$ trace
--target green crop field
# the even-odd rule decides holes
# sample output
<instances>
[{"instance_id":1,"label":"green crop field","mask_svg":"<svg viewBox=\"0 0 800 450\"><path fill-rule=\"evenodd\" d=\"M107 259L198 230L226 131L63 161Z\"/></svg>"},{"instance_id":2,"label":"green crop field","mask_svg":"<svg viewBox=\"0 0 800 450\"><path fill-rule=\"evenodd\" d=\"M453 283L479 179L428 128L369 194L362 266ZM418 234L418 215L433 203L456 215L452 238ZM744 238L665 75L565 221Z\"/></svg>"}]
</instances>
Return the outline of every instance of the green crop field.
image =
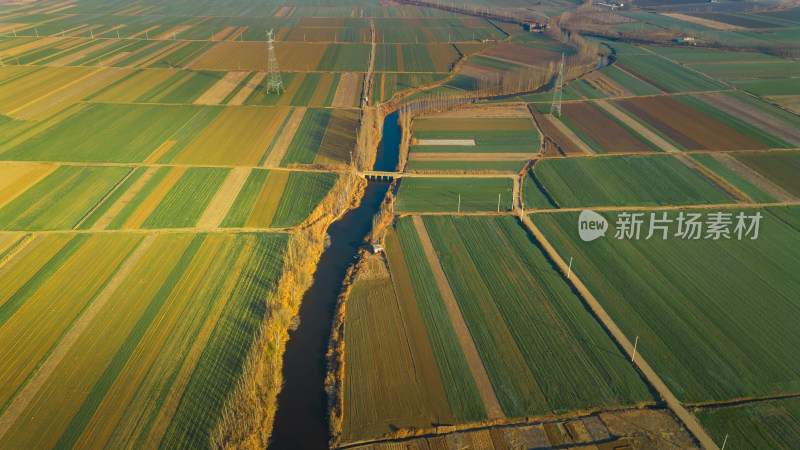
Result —
<instances>
[{"instance_id":1,"label":"green crop field","mask_svg":"<svg viewBox=\"0 0 800 450\"><path fill-rule=\"evenodd\" d=\"M728 87L720 83L665 59L655 55L638 55L630 56L620 55L618 64L623 68L640 76L655 87L666 92L696 92L728 89Z\"/></svg>"},{"instance_id":2,"label":"green crop field","mask_svg":"<svg viewBox=\"0 0 800 450\"><path fill-rule=\"evenodd\" d=\"M602 328L520 225L516 219L509 217L476 217L428 216L423 219L440 260L504 412L509 417L631 404L652 401L645 385Z\"/></svg>"},{"instance_id":3,"label":"green crop field","mask_svg":"<svg viewBox=\"0 0 800 450\"><path fill-rule=\"evenodd\" d=\"M800 232L800 207L784 207L771 209L727 210L733 219L731 239L686 239L676 236L678 212L674 211L666 217L673 221L670 235L664 240L659 230L652 239L645 239L648 230L646 221L640 239L615 239L618 213L603 213L610 224L605 236L586 243L578 237L578 213L543 213L530 215L562 258L573 257L572 271L589 289L629 339L639 335L638 350L680 400L686 402L700 402L799 392L800 386L800 361L795 356L794 342L800 340L800 330L793 326L800 318L795 302L800 283L793 270L800 262L796 241ZM739 211L748 216L761 212L758 238L753 241L751 233L738 240L734 228ZM702 228L701 237L708 236L707 229ZM709 217L701 215L701 224Z\"/></svg>"},{"instance_id":4,"label":"green crop field","mask_svg":"<svg viewBox=\"0 0 800 450\"><path fill-rule=\"evenodd\" d=\"M152 213L143 224L143 228L186 228L195 226L213 197L231 170L220 168L190 168L186 172L158 205Z\"/></svg>"},{"instance_id":5,"label":"green crop field","mask_svg":"<svg viewBox=\"0 0 800 450\"><path fill-rule=\"evenodd\" d=\"M738 88L756 95L761 96L788 95L800 95L800 79L794 78L785 78L781 79L769 79L747 80L733 80L730 82Z\"/></svg>"},{"instance_id":6,"label":"green crop field","mask_svg":"<svg viewBox=\"0 0 800 450\"><path fill-rule=\"evenodd\" d=\"M479 420L486 417L484 406L448 313L418 235L410 218L404 218L397 221L396 228L408 272L438 368L454 418L458 421Z\"/></svg>"},{"instance_id":7,"label":"green crop field","mask_svg":"<svg viewBox=\"0 0 800 450\"><path fill-rule=\"evenodd\" d=\"M628 89L636 95L653 95L658 94L661 92L654 87L637 78L626 73L615 66L608 66L600 70L602 73L622 86Z\"/></svg>"},{"instance_id":8,"label":"green crop field","mask_svg":"<svg viewBox=\"0 0 800 450\"><path fill-rule=\"evenodd\" d=\"M473 161L457 160L457 155L455 155L454 160L440 161L426 161L412 160L407 163L406 171L454 171L477 172L493 172L518 173L526 164L528 160L510 161Z\"/></svg>"},{"instance_id":9,"label":"green crop field","mask_svg":"<svg viewBox=\"0 0 800 450\"><path fill-rule=\"evenodd\" d=\"M795 449L800 441L800 398L794 398L768 401L758 403L702 410L694 413L716 442L723 442L727 435L727 444L732 448L750 448Z\"/></svg>"},{"instance_id":10,"label":"green crop field","mask_svg":"<svg viewBox=\"0 0 800 450\"><path fill-rule=\"evenodd\" d=\"M369 60L370 46L366 44L329 44L316 70L325 71L366 72Z\"/></svg>"},{"instance_id":11,"label":"green crop field","mask_svg":"<svg viewBox=\"0 0 800 450\"><path fill-rule=\"evenodd\" d=\"M73 113L48 127L39 134L16 145L12 141L0 148L0 157L7 160L30 160L84 162L141 162L154 152L167 140L177 140L178 144L172 147L173 154L190 142L224 108L170 105L85 104L73 107Z\"/></svg>"},{"instance_id":12,"label":"green crop field","mask_svg":"<svg viewBox=\"0 0 800 450\"><path fill-rule=\"evenodd\" d=\"M546 190L560 207L644 205L674 205L732 203L732 199L721 191L712 183L686 166L673 156L665 155L629 156L628 155L598 158L549 159L538 162L535 166L535 174Z\"/></svg>"},{"instance_id":13,"label":"green crop field","mask_svg":"<svg viewBox=\"0 0 800 450\"><path fill-rule=\"evenodd\" d=\"M273 227L289 227L299 225L322 200L338 179L338 175L329 173L291 172L271 225Z\"/></svg>"},{"instance_id":14,"label":"green crop field","mask_svg":"<svg viewBox=\"0 0 800 450\"><path fill-rule=\"evenodd\" d=\"M497 211L499 202L499 211L506 211L511 209L512 195L512 180L508 178L459 178L413 177L403 179L401 183L394 209L399 212L420 212L424 211L439 212L457 212L459 208L459 195L460 197L460 211L464 212L475 211Z\"/></svg>"},{"instance_id":15,"label":"green crop field","mask_svg":"<svg viewBox=\"0 0 800 450\"><path fill-rule=\"evenodd\" d=\"M318 150L325 136L332 113L331 109L309 109L305 114L298 129L281 162L281 166L286 166L293 163L304 164L313 164Z\"/></svg>"},{"instance_id":16,"label":"green crop field","mask_svg":"<svg viewBox=\"0 0 800 450\"><path fill-rule=\"evenodd\" d=\"M739 153L734 155L735 158L747 165L768 179L774 182L794 195L800 197L800 179L797 175L800 171L800 152L791 151L791 152L749 153Z\"/></svg>"},{"instance_id":17,"label":"green crop field","mask_svg":"<svg viewBox=\"0 0 800 450\"><path fill-rule=\"evenodd\" d=\"M502 153L524 153L533 154L539 151L541 140L539 133L530 119L515 119L418 119L414 121L413 130L413 137L417 139L442 139L475 140L475 146L433 145L412 145L411 152Z\"/></svg>"},{"instance_id":18,"label":"green crop field","mask_svg":"<svg viewBox=\"0 0 800 450\"><path fill-rule=\"evenodd\" d=\"M70 229L74 227L132 170L128 167L104 167L60 166L55 171L0 209L0 228L7 230L47 230Z\"/></svg>"},{"instance_id":19,"label":"green crop field","mask_svg":"<svg viewBox=\"0 0 800 450\"><path fill-rule=\"evenodd\" d=\"M689 156L724 179L743 192L753 200L757 202L766 203L777 202L777 200L731 169L717 160L710 154L702 154L698 153Z\"/></svg>"},{"instance_id":20,"label":"green crop field","mask_svg":"<svg viewBox=\"0 0 800 450\"><path fill-rule=\"evenodd\" d=\"M28 258L33 259L56 243L64 248L26 282L11 284L17 287L15 312L2 305L8 319L0 323L0 333L17 342L27 341L46 325L50 331L6 359L4 380L16 369L24 380L35 372L66 333L82 304L63 297L67 294L88 302L113 276L123 276L121 284L60 358L53 372L1 439L3 447L108 445L113 446L137 446L149 442L169 447L207 445L229 392L235 387L238 373L266 309L265 299L277 276L288 236L265 234L211 235L165 234L156 238L125 275L118 270L137 245L143 245L144 235L126 233L76 237L65 244L56 242L56 235L43 241ZM17 277L37 265L15 264L10 272L3 274L3 285ZM34 410L46 415L47 421L21 420L30 416ZM52 310L52 296L62 297L58 313L43 314ZM18 392L11 391L1 403L6 407ZM24 326L32 317L39 323L36 327Z\"/></svg>"},{"instance_id":21,"label":"green crop field","mask_svg":"<svg viewBox=\"0 0 800 450\"><path fill-rule=\"evenodd\" d=\"M545 190L536 176L533 169L526 172L522 182L521 194L522 196L523 206L527 209L554 209L558 207L557 205Z\"/></svg>"}]
</instances>

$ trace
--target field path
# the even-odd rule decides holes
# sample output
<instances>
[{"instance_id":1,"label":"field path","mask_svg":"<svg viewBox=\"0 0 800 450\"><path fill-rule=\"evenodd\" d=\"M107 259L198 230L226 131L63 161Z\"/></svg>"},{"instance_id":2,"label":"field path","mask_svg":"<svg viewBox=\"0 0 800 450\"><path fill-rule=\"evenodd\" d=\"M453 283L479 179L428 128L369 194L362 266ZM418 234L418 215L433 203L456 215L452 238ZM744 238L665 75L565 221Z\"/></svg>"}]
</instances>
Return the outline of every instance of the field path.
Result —
<instances>
[{"instance_id":1,"label":"field path","mask_svg":"<svg viewBox=\"0 0 800 450\"><path fill-rule=\"evenodd\" d=\"M551 115L542 115L543 118L548 121L562 133L576 146L583 152L589 155L594 155L597 153L582 140L571 130L558 119Z\"/></svg>"},{"instance_id":2,"label":"field path","mask_svg":"<svg viewBox=\"0 0 800 450\"><path fill-rule=\"evenodd\" d=\"M106 228L111 222L156 173L158 169L157 167L150 167L131 185L127 191L123 193L120 197L97 221L91 228L92 231L102 230Z\"/></svg>"},{"instance_id":3,"label":"field path","mask_svg":"<svg viewBox=\"0 0 800 450\"><path fill-rule=\"evenodd\" d=\"M307 109L306 107L297 107L291 112L291 116L283 131L279 137L267 158L264 165L266 167L275 167L279 166L304 116Z\"/></svg>"},{"instance_id":4,"label":"field path","mask_svg":"<svg viewBox=\"0 0 800 450\"><path fill-rule=\"evenodd\" d=\"M505 417L482 361L466 324L426 229L420 216L413 216L413 222L438 285L458 338L485 407L489 419L497 419Z\"/></svg>"},{"instance_id":5,"label":"field path","mask_svg":"<svg viewBox=\"0 0 800 450\"><path fill-rule=\"evenodd\" d=\"M712 157L740 175L767 193L782 202L795 202L800 200L793 195L751 168L737 160L729 154L719 153L711 153Z\"/></svg>"},{"instance_id":6,"label":"field path","mask_svg":"<svg viewBox=\"0 0 800 450\"><path fill-rule=\"evenodd\" d=\"M660 395L672 411L700 443L703 448L710 449L718 449L718 447L698 421L682 404L645 360L641 354L638 354L632 363L638 368L647 380ZM572 271L569 280L580 294L597 318L609 332L629 357L633 355L634 346L623 333L597 300ZM525 226L529 229L548 255L558 266L563 273L567 273L568 267L566 263L547 240L543 234L527 216L523 215L521 219Z\"/></svg>"},{"instance_id":7,"label":"field path","mask_svg":"<svg viewBox=\"0 0 800 450\"><path fill-rule=\"evenodd\" d=\"M197 228L205 230L218 228L221 223L224 219L232 205L249 176L252 169L245 167L237 167L232 169L228 176L204 212L198 223Z\"/></svg>"},{"instance_id":8,"label":"field path","mask_svg":"<svg viewBox=\"0 0 800 450\"><path fill-rule=\"evenodd\" d=\"M56 347L21 390L0 418L0 440L22 413L59 364L62 359L95 317L110 299L116 290L138 262L142 258L146 251L155 240L157 235L151 234L142 240L138 246L122 265L110 281L96 297L80 317L76 321Z\"/></svg>"}]
</instances>

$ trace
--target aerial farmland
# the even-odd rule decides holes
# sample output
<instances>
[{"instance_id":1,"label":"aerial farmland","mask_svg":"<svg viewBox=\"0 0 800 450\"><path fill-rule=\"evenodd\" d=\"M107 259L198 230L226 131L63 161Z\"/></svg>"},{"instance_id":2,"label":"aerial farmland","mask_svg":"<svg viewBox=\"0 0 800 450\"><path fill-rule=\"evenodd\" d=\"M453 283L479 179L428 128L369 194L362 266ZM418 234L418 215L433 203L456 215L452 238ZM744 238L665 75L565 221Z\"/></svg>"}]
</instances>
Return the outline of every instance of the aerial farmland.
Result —
<instances>
[{"instance_id":1,"label":"aerial farmland","mask_svg":"<svg viewBox=\"0 0 800 450\"><path fill-rule=\"evenodd\" d=\"M270 0L0 0L0 370L0 448L519 449L523 448L706 449L794 449L800 446L800 94L800 5L782 0L690 2L650 0L628 4L590 1Z\"/></svg>"}]
</instances>

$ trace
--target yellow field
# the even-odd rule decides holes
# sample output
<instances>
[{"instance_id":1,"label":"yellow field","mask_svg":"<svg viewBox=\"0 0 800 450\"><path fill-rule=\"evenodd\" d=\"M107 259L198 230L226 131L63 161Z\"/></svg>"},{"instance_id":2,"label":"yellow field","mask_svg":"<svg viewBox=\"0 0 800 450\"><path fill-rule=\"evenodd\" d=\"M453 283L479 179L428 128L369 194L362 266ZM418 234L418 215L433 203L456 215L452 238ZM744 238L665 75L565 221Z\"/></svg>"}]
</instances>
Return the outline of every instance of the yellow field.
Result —
<instances>
[{"instance_id":1,"label":"yellow field","mask_svg":"<svg viewBox=\"0 0 800 450\"><path fill-rule=\"evenodd\" d=\"M233 165L244 165L251 166L258 165L284 120L289 112L289 108L264 108L260 107L235 106L226 108L172 161L175 163Z\"/></svg>"},{"instance_id":2,"label":"yellow field","mask_svg":"<svg viewBox=\"0 0 800 450\"><path fill-rule=\"evenodd\" d=\"M173 167L170 171L154 190L142 203L136 210L122 227L122 229L138 229L155 209L158 205L186 171L187 167Z\"/></svg>"},{"instance_id":3,"label":"yellow field","mask_svg":"<svg viewBox=\"0 0 800 450\"><path fill-rule=\"evenodd\" d=\"M214 277L208 277L209 269L225 241L225 235L209 235L195 257L197 262L189 267L173 290L155 322L156 326L149 327L140 344L134 351L126 365L117 377L107 395L115 401L101 404L76 444L80 448L106 444L140 388L148 392L169 380L168 372L175 369L175 360L160 361L160 368L166 372L163 377L155 377L148 371L161 353L152 349L163 350L176 326L199 329L203 322L216 322L227 298L234 287L235 277L230 277L219 297L211 300L215 302L215 313L210 316L204 316L201 311L204 305L195 294L207 291ZM189 349L201 344L205 348L204 342L182 340L178 341L170 340L171 348L166 354L176 355L185 354ZM172 404L177 405L181 395L177 395L164 405L145 405L140 411L152 412L158 406L161 410L170 409ZM124 436L131 436L138 425L136 421L128 421L124 429ZM225 257L238 258L237 264L242 264L247 255L243 253L238 255L224 255ZM183 389L188 381L188 377L173 385L173 389ZM164 414L161 423L168 424L173 414ZM175 238L162 239L162 245L171 245ZM186 317L193 317L199 323L184 322ZM182 236L183 241L188 243L191 236ZM179 256L180 252L161 252ZM156 444L162 436L153 436Z\"/></svg>"},{"instance_id":4,"label":"yellow field","mask_svg":"<svg viewBox=\"0 0 800 450\"><path fill-rule=\"evenodd\" d=\"M0 308L48 261L70 240L72 236L66 235L48 235L37 237L29 244L30 250L24 257L22 257L12 264L7 264L0 269L0 303Z\"/></svg>"},{"instance_id":5,"label":"yellow field","mask_svg":"<svg viewBox=\"0 0 800 450\"><path fill-rule=\"evenodd\" d=\"M0 209L26 190L54 171L58 166L50 164L0 164Z\"/></svg>"},{"instance_id":6,"label":"yellow field","mask_svg":"<svg viewBox=\"0 0 800 450\"><path fill-rule=\"evenodd\" d=\"M75 319L83 310L140 240L141 236L131 235L121 238L114 235L101 235L90 237L64 265L36 290L0 328L0 342L15 343L0 348L0 357L4 362L0 371L0 379L4 380L0 388L0 404L4 404L27 379ZM42 249L45 256L50 254L50 248L40 244L37 249ZM62 243L57 241L55 247Z\"/></svg>"},{"instance_id":7,"label":"yellow field","mask_svg":"<svg viewBox=\"0 0 800 450\"><path fill-rule=\"evenodd\" d=\"M142 70L130 78L107 90L93 99L99 102L111 102L128 103L132 102L172 76L173 72L166 70Z\"/></svg>"},{"instance_id":8,"label":"yellow field","mask_svg":"<svg viewBox=\"0 0 800 450\"><path fill-rule=\"evenodd\" d=\"M305 73L297 73L285 88L286 89L281 95L276 104L278 106L288 106L291 102L295 95L297 93L305 78Z\"/></svg>"},{"instance_id":9,"label":"yellow field","mask_svg":"<svg viewBox=\"0 0 800 450\"><path fill-rule=\"evenodd\" d=\"M12 112L41 98L52 94L54 86L61 87L92 74L98 68L88 67L53 67L32 72L5 85L0 90L0 114L8 115Z\"/></svg>"},{"instance_id":10,"label":"yellow field","mask_svg":"<svg viewBox=\"0 0 800 450\"><path fill-rule=\"evenodd\" d=\"M246 227L264 228L269 227L273 219L290 174L290 171L276 170L271 170L268 175L264 185L254 205L250 215L245 223Z\"/></svg>"},{"instance_id":11,"label":"yellow field","mask_svg":"<svg viewBox=\"0 0 800 450\"><path fill-rule=\"evenodd\" d=\"M317 85L309 103L309 106L323 106L327 97L329 93L334 80L334 73L323 73L321 77L318 85Z\"/></svg>"},{"instance_id":12,"label":"yellow field","mask_svg":"<svg viewBox=\"0 0 800 450\"><path fill-rule=\"evenodd\" d=\"M175 264L181 253L171 250L183 244L170 235L158 239L148 250L142 260L120 286L114 299L106 304L64 356L58 367L34 396L20 417L38 417L38 420L17 420L0 442L0 447L6 447L11 443L20 448L54 447L59 439L126 338L170 272L163 269ZM110 252L95 249L94 257ZM106 236L121 240L120 234ZM190 239L185 239L187 247Z\"/></svg>"},{"instance_id":13,"label":"yellow field","mask_svg":"<svg viewBox=\"0 0 800 450\"><path fill-rule=\"evenodd\" d=\"M250 71L268 71L267 44L263 42L224 41L215 46L195 61L189 68L194 69L230 71L240 69ZM328 44L293 42L276 42L275 47L278 63L282 71L299 72L310 70L315 70L327 48Z\"/></svg>"}]
</instances>

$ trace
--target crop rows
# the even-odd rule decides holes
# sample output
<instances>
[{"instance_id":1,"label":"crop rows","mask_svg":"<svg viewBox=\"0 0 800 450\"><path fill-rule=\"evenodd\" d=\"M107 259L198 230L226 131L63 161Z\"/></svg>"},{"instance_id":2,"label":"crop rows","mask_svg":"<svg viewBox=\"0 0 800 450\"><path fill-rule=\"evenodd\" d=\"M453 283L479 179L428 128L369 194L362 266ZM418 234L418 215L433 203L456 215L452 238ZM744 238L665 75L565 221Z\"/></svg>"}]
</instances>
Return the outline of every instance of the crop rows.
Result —
<instances>
[{"instance_id":1,"label":"crop rows","mask_svg":"<svg viewBox=\"0 0 800 450\"><path fill-rule=\"evenodd\" d=\"M572 272L579 277L628 337L639 336L638 350L681 402L700 402L797 392L800 387L800 365L793 344L800 339L799 330L792 325L800 319L794 300L800 285L791 268L800 263L800 258L795 245L800 227L800 209L792 207L768 209L727 210L733 217L741 211L748 216L761 213L758 239L728 239L682 239L677 236L639 240L614 238L616 222L614 213L605 214L610 226L604 237L591 242L583 242L577 234L578 213L532 214L532 219L563 258L574 257Z\"/></svg>"},{"instance_id":2,"label":"crop rows","mask_svg":"<svg viewBox=\"0 0 800 450\"><path fill-rule=\"evenodd\" d=\"M437 178L409 177L402 181L394 209L399 212L440 212L496 211L499 207L500 211L510 210L512 205L512 180L508 178Z\"/></svg>"},{"instance_id":3,"label":"crop rows","mask_svg":"<svg viewBox=\"0 0 800 450\"><path fill-rule=\"evenodd\" d=\"M427 216L424 220L450 284L506 416L512 417L637 403L650 400L647 389L631 366L621 356L612 341L557 272L515 219L508 217L477 217Z\"/></svg>"}]
</instances>

